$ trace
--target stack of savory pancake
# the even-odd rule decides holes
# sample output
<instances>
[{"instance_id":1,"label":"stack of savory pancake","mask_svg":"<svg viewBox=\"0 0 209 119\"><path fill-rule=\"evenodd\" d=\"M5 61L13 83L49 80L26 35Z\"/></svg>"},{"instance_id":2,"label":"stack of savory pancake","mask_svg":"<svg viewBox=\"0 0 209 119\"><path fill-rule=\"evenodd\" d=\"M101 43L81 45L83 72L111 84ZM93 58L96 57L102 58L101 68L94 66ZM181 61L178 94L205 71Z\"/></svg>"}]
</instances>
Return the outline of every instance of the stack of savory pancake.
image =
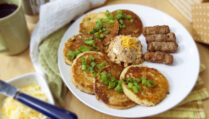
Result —
<instances>
[{"instance_id":1,"label":"stack of savory pancake","mask_svg":"<svg viewBox=\"0 0 209 119\"><path fill-rule=\"evenodd\" d=\"M84 17L80 25L80 33L70 38L65 44L64 51L63 49L66 64L70 65L72 66L71 73L73 82L78 89L86 93L96 95L96 98L104 103L108 106L114 108L123 109L132 107L138 104L146 106L152 106L157 104L165 98L169 87L167 79L156 69L150 68L140 65L144 62L143 58L142 47L141 42L137 38L142 32L142 23L139 17L133 12L129 10L116 10L110 13L107 9L107 12L91 13Z\"/></svg>"}]
</instances>

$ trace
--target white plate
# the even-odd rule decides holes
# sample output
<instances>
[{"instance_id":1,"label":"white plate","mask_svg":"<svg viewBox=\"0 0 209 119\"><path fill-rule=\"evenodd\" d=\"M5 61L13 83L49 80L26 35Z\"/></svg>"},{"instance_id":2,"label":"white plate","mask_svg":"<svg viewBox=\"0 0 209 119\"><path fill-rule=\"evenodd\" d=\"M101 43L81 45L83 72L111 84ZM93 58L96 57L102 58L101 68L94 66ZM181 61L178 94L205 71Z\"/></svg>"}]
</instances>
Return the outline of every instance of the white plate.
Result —
<instances>
[{"instance_id":1,"label":"white plate","mask_svg":"<svg viewBox=\"0 0 209 119\"><path fill-rule=\"evenodd\" d=\"M103 7L97 9L90 12L98 12L107 10L112 11L118 9L128 9L136 13L140 17L142 21L144 26L163 25L169 25L171 31L175 33L177 38L177 42L179 46L178 52L172 54L174 57L174 64L171 66L160 64L144 62L143 64L157 69L164 74L167 78L169 82L170 87L169 92L171 92L167 96L162 102L155 106L151 107L146 107L138 105L132 108L122 110L109 108L101 102L96 99L94 95L87 94L80 91L73 85L70 72L71 67L65 64L63 53L64 44L68 39L70 37L74 35L79 33L79 25L83 18L86 14L76 20L69 28L66 32L60 44L58 52L58 63L60 72L64 82L74 95L82 102L88 106L100 112L114 116L123 117L135 118L136 117L145 117L155 115L163 112L168 110L172 108L178 104L189 94L196 82L199 72L199 66L200 64L198 51L194 41L189 33L180 23L170 16L158 10L148 7L139 5L125 4L118 4L120 5L115 5ZM143 47L143 52L147 51L146 50L146 44L145 39L143 35L138 38L141 40Z\"/></svg>"}]
</instances>

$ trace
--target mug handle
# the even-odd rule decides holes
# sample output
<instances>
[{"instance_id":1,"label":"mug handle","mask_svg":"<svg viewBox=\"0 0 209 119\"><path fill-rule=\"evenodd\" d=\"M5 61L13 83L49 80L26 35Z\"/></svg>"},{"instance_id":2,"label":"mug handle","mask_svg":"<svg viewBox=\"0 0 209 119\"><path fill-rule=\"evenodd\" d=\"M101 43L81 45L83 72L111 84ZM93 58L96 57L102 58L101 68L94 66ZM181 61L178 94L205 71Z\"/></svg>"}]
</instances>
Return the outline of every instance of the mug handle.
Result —
<instances>
[{"instance_id":1,"label":"mug handle","mask_svg":"<svg viewBox=\"0 0 209 119\"><path fill-rule=\"evenodd\" d=\"M5 41L4 41L2 36L1 35L0 33L0 52L8 50L7 49L6 45Z\"/></svg>"}]
</instances>

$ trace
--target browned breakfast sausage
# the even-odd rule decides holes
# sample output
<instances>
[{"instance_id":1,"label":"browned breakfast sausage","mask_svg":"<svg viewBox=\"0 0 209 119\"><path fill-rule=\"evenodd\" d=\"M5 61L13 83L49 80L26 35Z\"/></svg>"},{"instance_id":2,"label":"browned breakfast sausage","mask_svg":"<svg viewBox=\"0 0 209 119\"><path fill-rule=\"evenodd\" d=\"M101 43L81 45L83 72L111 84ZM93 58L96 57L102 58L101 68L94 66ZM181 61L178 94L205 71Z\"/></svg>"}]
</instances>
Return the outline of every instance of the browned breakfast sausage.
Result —
<instances>
[{"instance_id":1,"label":"browned breakfast sausage","mask_svg":"<svg viewBox=\"0 0 209 119\"><path fill-rule=\"evenodd\" d=\"M156 51L158 52L146 52L144 55L144 60L147 61L157 63L161 63L169 65L173 63L173 56L167 53L163 52Z\"/></svg>"},{"instance_id":2,"label":"browned breakfast sausage","mask_svg":"<svg viewBox=\"0 0 209 119\"><path fill-rule=\"evenodd\" d=\"M169 26L165 25L160 26L158 25L156 26L148 27L144 27L143 30L143 35L148 36L146 35L160 34L165 34L170 32Z\"/></svg>"},{"instance_id":3,"label":"browned breakfast sausage","mask_svg":"<svg viewBox=\"0 0 209 119\"><path fill-rule=\"evenodd\" d=\"M153 42L149 43L147 48L149 52L150 50L152 52L156 51L160 51L164 52L173 53L177 51L178 47L177 43L175 42Z\"/></svg>"},{"instance_id":4,"label":"browned breakfast sausage","mask_svg":"<svg viewBox=\"0 0 209 119\"><path fill-rule=\"evenodd\" d=\"M146 36L146 42L148 43L156 41L157 42L176 42L176 37L174 33L172 32L165 34L158 34L150 35Z\"/></svg>"}]
</instances>

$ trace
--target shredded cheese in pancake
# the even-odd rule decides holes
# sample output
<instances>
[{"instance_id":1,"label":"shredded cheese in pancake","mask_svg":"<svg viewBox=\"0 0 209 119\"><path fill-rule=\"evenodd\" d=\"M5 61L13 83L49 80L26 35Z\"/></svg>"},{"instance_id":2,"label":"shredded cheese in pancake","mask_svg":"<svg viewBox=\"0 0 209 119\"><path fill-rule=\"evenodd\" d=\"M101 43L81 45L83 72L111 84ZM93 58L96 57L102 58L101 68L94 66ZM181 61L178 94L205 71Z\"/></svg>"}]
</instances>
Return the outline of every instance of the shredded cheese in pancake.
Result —
<instances>
[{"instance_id":1,"label":"shredded cheese in pancake","mask_svg":"<svg viewBox=\"0 0 209 119\"><path fill-rule=\"evenodd\" d=\"M128 49L133 48L137 49L138 47L137 46L138 40L137 40L130 36L123 36L121 40L123 42L121 43L124 48L130 48Z\"/></svg>"},{"instance_id":2,"label":"shredded cheese in pancake","mask_svg":"<svg viewBox=\"0 0 209 119\"><path fill-rule=\"evenodd\" d=\"M17 101L9 97L3 101L3 105L1 109L1 113L2 119L42 119L45 117L42 114L32 109ZM39 85L35 83L34 84L27 86L21 89L20 90L20 91L36 98L39 98L40 100L47 101L47 97L46 96L41 90Z\"/></svg>"}]
</instances>

